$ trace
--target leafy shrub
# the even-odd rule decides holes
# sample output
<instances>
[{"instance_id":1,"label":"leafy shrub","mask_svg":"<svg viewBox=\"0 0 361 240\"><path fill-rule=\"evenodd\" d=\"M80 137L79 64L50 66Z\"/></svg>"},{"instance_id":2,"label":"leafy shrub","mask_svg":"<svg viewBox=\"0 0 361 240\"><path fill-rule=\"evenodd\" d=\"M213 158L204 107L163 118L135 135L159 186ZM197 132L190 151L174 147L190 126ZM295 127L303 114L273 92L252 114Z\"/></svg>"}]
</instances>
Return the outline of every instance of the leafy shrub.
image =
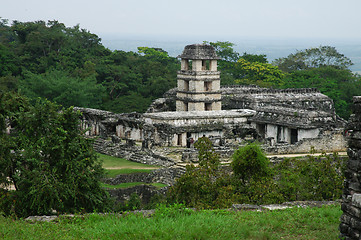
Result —
<instances>
[{"instance_id":1,"label":"leafy shrub","mask_svg":"<svg viewBox=\"0 0 361 240\"><path fill-rule=\"evenodd\" d=\"M260 146L255 143L252 143L240 148L233 153L233 159L231 164L234 174L239 177L240 180L244 182L253 179L260 179L264 177L271 177L271 169L269 165L269 159L265 155L261 149Z\"/></svg>"},{"instance_id":2,"label":"leafy shrub","mask_svg":"<svg viewBox=\"0 0 361 240\"><path fill-rule=\"evenodd\" d=\"M277 180L281 194L289 201L300 200L332 200L339 199L342 194L344 175L344 171L346 162L345 159L340 158L336 152L332 155L323 154L317 157L309 156L305 159L286 159L279 164L275 168L279 175Z\"/></svg>"},{"instance_id":3,"label":"leafy shrub","mask_svg":"<svg viewBox=\"0 0 361 240\"><path fill-rule=\"evenodd\" d=\"M207 137L202 137L195 143L195 147L199 150L199 166L189 165L186 166L186 173L182 175L168 191L168 197L167 195L168 202L176 203L177 202L182 202L186 204L186 206L201 208L221 208L230 206L234 197L233 192L233 187L231 184L231 178L224 168L220 167L218 154L214 152L211 141Z\"/></svg>"},{"instance_id":4,"label":"leafy shrub","mask_svg":"<svg viewBox=\"0 0 361 240\"><path fill-rule=\"evenodd\" d=\"M219 159L219 155L215 152L210 139L206 137L201 137L195 142L194 146L197 150L198 148L198 153L199 165L213 168L214 167L218 167L220 163Z\"/></svg>"},{"instance_id":5,"label":"leafy shrub","mask_svg":"<svg viewBox=\"0 0 361 240\"><path fill-rule=\"evenodd\" d=\"M177 180L175 185L169 189L167 198L168 202L176 203L183 202L187 207L208 208L225 208L234 203L264 204L279 203L286 201L307 200L334 200L340 198L343 184L345 161L339 158L336 153L332 156L324 155L317 157L308 156L306 159L286 159L272 167L269 161L258 145L253 143L240 148L234 153L231 165L233 169L233 175L225 170L219 163L219 158L215 153L209 141L205 138L196 143L196 147L200 149L199 158L200 162L199 166L189 165L186 166L186 173Z\"/></svg>"},{"instance_id":6,"label":"leafy shrub","mask_svg":"<svg viewBox=\"0 0 361 240\"><path fill-rule=\"evenodd\" d=\"M200 166L188 165L186 168L186 173L182 175L168 191L168 202L184 202L188 207L207 208L215 208L228 207L232 203L233 195L233 188L230 183L231 178L225 171L219 168L213 169Z\"/></svg>"},{"instance_id":7,"label":"leafy shrub","mask_svg":"<svg viewBox=\"0 0 361 240\"><path fill-rule=\"evenodd\" d=\"M263 152L259 145L255 143L251 143L235 151L231 165L234 173L233 185L235 186L235 190L238 196L237 200L242 203L262 204L277 203L281 202L284 198L279 194L278 187L273 177L273 172L268 159Z\"/></svg>"}]
</instances>

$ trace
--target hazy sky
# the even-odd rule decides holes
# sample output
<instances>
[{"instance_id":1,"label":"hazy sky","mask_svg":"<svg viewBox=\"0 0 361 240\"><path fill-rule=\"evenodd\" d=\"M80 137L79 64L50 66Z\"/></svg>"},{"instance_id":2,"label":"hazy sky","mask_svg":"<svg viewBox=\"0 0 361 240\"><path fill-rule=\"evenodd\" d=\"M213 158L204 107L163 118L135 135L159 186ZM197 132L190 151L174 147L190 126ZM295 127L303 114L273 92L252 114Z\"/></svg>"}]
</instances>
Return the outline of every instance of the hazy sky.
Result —
<instances>
[{"instance_id":1,"label":"hazy sky","mask_svg":"<svg viewBox=\"0 0 361 240\"><path fill-rule=\"evenodd\" d=\"M23 21L48 20L57 20L64 23L68 26L73 26L77 24L93 33L100 35L109 34L116 34L121 36L136 35L180 37L200 37L215 36L225 40L230 37L301 38L339 38L349 40L361 39L361 0L184 0L178 1L164 0L29 0L0 0L0 18Z\"/></svg>"}]
</instances>

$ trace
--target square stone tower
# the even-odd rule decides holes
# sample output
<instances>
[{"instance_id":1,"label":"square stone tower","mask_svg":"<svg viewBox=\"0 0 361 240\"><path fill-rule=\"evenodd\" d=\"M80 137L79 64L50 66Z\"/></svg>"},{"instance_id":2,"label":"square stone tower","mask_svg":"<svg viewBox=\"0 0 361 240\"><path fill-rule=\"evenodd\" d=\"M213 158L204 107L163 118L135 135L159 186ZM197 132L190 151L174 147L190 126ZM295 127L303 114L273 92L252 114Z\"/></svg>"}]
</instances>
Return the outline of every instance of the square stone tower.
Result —
<instances>
[{"instance_id":1,"label":"square stone tower","mask_svg":"<svg viewBox=\"0 0 361 240\"><path fill-rule=\"evenodd\" d=\"M181 58L181 69L178 73L177 78L177 85L176 111L210 111L221 110L220 74L217 70L217 60L220 59L212 46L204 44L194 44L192 45L187 45L184 49L183 53L177 57Z\"/></svg>"}]
</instances>

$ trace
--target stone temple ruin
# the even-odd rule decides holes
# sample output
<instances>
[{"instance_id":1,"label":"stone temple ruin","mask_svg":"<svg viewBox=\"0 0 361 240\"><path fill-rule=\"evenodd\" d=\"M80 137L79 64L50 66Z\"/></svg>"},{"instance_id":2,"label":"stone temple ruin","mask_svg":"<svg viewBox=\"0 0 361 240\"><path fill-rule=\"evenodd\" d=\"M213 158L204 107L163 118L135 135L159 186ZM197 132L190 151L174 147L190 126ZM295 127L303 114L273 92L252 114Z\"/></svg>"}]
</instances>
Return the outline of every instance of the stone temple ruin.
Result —
<instances>
[{"instance_id":1,"label":"stone temple ruin","mask_svg":"<svg viewBox=\"0 0 361 240\"><path fill-rule=\"evenodd\" d=\"M346 181L345 179L341 206L343 213L341 217L340 230L340 238L348 240L349 239L361 239L361 96L353 97L353 112L345 129L346 129L348 138L348 148L347 152L349 157L345 174Z\"/></svg>"},{"instance_id":2,"label":"stone temple ruin","mask_svg":"<svg viewBox=\"0 0 361 240\"><path fill-rule=\"evenodd\" d=\"M206 136L212 140L217 149L230 152L249 141L260 141L267 153L308 153L312 147L317 151L343 151L346 147L343 129L346 122L336 115L332 100L315 89L271 89L254 86L220 86L220 73L217 69L217 60L219 60L213 47L205 44L187 45L179 57L181 61L181 69L178 73L177 80L177 88L169 90L163 97L154 101L145 114L134 113L116 114L109 112L98 110L82 108L76 108L83 112L82 127L89 130L86 135L107 138L112 137L114 143L125 140L129 143L139 142L142 149L149 152L153 149L165 147L178 147L192 151L192 145L199 137Z\"/></svg>"}]
</instances>

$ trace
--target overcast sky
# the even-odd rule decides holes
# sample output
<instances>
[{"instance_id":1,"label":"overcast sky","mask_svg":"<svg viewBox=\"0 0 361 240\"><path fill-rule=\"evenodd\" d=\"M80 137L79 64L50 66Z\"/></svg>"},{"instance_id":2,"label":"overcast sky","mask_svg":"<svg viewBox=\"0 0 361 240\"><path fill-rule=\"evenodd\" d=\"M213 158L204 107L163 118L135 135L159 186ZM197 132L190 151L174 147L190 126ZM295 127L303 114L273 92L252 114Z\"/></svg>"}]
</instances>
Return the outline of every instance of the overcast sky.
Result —
<instances>
[{"instance_id":1,"label":"overcast sky","mask_svg":"<svg viewBox=\"0 0 361 240\"><path fill-rule=\"evenodd\" d=\"M298 38L336 38L348 40L361 39L361 0L184 0L178 1L164 0L27 0L0 0L0 18L23 21L48 20L57 20L64 23L68 26L73 26L77 24L93 33L100 35L113 34L121 36L134 35L180 37L201 37L214 36L220 39L226 39L230 37Z\"/></svg>"}]
</instances>

